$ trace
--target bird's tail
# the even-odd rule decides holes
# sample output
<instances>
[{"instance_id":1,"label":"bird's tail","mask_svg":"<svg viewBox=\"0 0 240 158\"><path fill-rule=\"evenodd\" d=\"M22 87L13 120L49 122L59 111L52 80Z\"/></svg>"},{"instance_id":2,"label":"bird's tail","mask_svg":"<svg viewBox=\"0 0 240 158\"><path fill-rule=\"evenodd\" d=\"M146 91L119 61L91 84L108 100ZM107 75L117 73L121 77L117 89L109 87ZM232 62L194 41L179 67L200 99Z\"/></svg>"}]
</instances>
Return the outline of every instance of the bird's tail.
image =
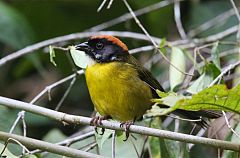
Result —
<instances>
[{"instance_id":1,"label":"bird's tail","mask_svg":"<svg viewBox=\"0 0 240 158\"><path fill-rule=\"evenodd\" d=\"M210 125L207 123L207 119L213 119L218 118L222 116L221 113L213 111L204 110L196 111L189 111L178 109L174 111L173 114L178 115L187 119L194 120L199 120L201 121L196 121L195 123L203 128L206 128Z\"/></svg>"}]
</instances>

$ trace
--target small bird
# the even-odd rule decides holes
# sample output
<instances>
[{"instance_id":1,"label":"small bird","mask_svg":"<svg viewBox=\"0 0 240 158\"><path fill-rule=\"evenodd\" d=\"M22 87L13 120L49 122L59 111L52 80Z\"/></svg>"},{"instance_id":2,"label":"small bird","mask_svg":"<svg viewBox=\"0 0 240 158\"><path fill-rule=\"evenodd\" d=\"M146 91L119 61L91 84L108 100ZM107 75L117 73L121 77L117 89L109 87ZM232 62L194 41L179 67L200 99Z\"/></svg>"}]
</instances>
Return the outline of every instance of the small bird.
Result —
<instances>
[{"instance_id":1,"label":"small bird","mask_svg":"<svg viewBox=\"0 0 240 158\"><path fill-rule=\"evenodd\" d=\"M147 110L150 109L153 104L151 99L160 97L156 94L156 90L165 91L160 84L147 69L140 65L140 64L128 51L128 47L116 37L105 35L91 36L88 41L75 46L75 49L79 51L74 58L81 58L85 63L78 65L85 70L85 76L91 99L96 109L101 116L95 117L91 120L93 125L100 124L103 119L111 118L121 122L121 126L124 126L126 131L126 136L128 137L127 131L134 122L142 117ZM211 118L215 118L219 117L219 114L208 111L192 111L176 110L174 113L189 119L199 119L203 117ZM206 122L204 120L195 123L203 127L208 125Z\"/></svg>"}]
</instances>

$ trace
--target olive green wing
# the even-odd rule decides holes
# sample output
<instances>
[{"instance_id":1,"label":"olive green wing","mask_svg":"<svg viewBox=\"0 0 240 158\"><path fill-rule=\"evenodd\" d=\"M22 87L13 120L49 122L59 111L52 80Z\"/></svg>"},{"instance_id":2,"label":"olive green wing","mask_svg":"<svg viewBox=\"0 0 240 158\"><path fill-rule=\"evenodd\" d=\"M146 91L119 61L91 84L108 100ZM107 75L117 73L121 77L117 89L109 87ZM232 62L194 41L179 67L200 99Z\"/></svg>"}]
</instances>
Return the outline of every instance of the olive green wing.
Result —
<instances>
[{"instance_id":1,"label":"olive green wing","mask_svg":"<svg viewBox=\"0 0 240 158\"><path fill-rule=\"evenodd\" d=\"M153 97L156 97L157 99L158 95L156 93L156 89L157 89L164 92L164 90L158 81L153 77L152 73L141 65L134 57L130 55L127 60L127 64L128 63L132 65L137 69L139 76L140 79L148 84L152 91Z\"/></svg>"},{"instance_id":2,"label":"olive green wing","mask_svg":"<svg viewBox=\"0 0 240 158\"><path fill-rule=\"evenodd\" d=\"M155 90L157 89L164 92L164 90L160 84L147 69L142 66L141 65L134 57L130 55L127 60L126 62L136 67L137 70L139 75L140 79L148 84L152 91L152 94L154 98L159 98ZM208 127L208 123L203 119L200 118L204 117L209 118L217 118L221 116L218 112L202 110L198 111L187 111L179 109L178 109L173 112L174 114L182 116L182 117L190 119L195 120L201 119L202 120L198 122L195 122L202 127ZM160 107L166 108L168 106L161 104Z\"/></svg>"}]
</instances>

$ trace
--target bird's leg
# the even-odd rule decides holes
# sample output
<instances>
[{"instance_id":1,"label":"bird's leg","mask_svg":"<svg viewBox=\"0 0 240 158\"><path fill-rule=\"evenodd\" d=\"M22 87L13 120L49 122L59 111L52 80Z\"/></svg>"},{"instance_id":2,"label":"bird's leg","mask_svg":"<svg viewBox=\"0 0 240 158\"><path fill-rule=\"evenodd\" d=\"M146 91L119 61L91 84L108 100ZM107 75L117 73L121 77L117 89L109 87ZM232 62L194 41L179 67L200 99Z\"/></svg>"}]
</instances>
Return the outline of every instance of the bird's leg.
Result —
<instances>
[{"instance_id":1,"label":"bird's leg","mask_svg":"<svg viewBox=\"0 0 240 158\"><path fill-rule=\"evenodd\" d=\"M129 135L129 130L130 126L134 124L134 121L125 121L127 122L122 122L120 125L120 127L124 127L126 138L122 141L126 141L128 139Z\"/></svg>"},{"instance_id":2,"label":"bird's leg","mask_svg":"<svg viewBox=\"0 0 240 158\"><path fill-rule=\"evenodd\" d=\"M102 120L110 119L112 117L108 116L94 116L90 122L90 125L92 125L96 127L94 128L96 133L98 133L97 128L97 126L102 125ZM101 132L100 135L103 135L105 131L105 128L101 128Z\"/></svg>"}]
</instances>

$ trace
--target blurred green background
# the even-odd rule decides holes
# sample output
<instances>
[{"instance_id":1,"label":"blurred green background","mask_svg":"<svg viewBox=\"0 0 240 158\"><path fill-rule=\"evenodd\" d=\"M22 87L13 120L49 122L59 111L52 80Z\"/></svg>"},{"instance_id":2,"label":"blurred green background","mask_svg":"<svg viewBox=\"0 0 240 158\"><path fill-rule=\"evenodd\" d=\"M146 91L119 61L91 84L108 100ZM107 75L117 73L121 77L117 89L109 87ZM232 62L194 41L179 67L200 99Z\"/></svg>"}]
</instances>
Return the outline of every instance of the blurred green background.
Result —
<instances>
[{"instance_id":1,"label":"blurred green background","mask_svg":"<svg viewBox=\"0 0 240 158\"><path fill-rule=\"evenodd\" d=\"M96 11L102 1L97 0L1 0L0 3L0 58L9 55L9 54L34 43L49 39L55 37L77 32L81 32L92 27L117 17L128 12L122 1L115 0L110 9L103 8L100 12ZM29 102L41 91L47 86L73 73L72 67L66 55L61 51L56 51L57 55L56 59L57 67L54 67L49 60L48 47L10 62L5 65L0 67L0 95ZM193 0L181 3L182 17L184 28L189 30L198 26L202 23L228 10L232 7L228 0ZM173 5L168 6L141 16L139 18L151 35L166 39L172 41L180 38L178 34L174 20ZM84 76L80 76L77 80L60 110L70 114L90 116L93 110L93 107L86 86ZM64 126L59 123L40 116L26 113L27 131L28 136L41 139L49 132L57 129L63 133L66 137L78 131L81 127L69 126ZM54 109L68 87L70 82L68 82L50 91L53 100L49 101L47 95L40 99L36 104L49 108ZM9 131L12 124L17 116L17 111L0 107L0 130L5 131ZM106 29L107 30L141 32L141 31L132 19ZM238 24L235 17L230 17L227 22L198 35L198 37L202 37L223 30L227 27ZM158 2L160 0L128 0L134 10L142 8ZM161 76L164 72L161 70L165 67L162 63L158 63L151 68L155 76ZM145 42L139 42L127 39L122 40L128 44L129 48L135 48L148 44ZM154 53L150 52L139 54L136 56L143 64ZM208 157L209 153L204 155L205 148L201 147L196 153L201 152L201 155L194 155L195 150L192 151L192 157ZM69 42L59 44L65 46L71 45L82 41L76 40ZM21 133L21 124L15 131L15 133ZM159 77L162 84L168 77ZM209 156L216 155L216 151L212 151L213 154Z\"/></svg>"}]
</instances>

